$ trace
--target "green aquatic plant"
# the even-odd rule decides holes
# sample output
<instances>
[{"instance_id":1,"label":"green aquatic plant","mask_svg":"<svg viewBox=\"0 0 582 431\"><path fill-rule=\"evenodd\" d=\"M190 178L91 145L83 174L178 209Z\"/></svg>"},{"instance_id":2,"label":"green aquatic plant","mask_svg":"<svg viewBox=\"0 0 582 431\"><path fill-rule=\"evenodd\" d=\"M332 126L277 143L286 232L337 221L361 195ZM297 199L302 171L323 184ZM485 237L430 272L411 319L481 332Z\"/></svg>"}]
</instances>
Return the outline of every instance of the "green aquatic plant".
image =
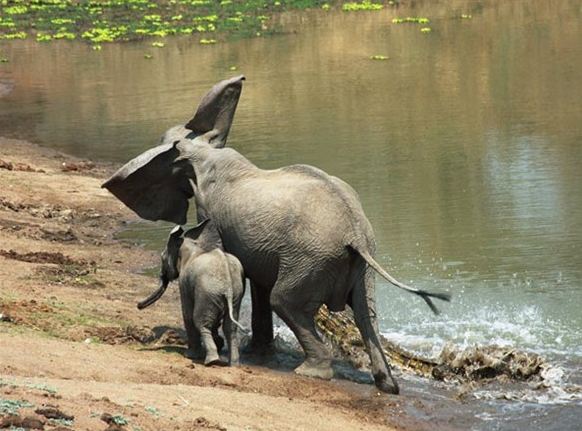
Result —
<instances>
[{"instance_id":1,"label":"green aquatic plant","mask_svg":"<svg viewBox=\"0 0 582 431\"><path fill-rule=\"evenodd\" d=\"M94 51L100 51L102 50L102 46L97 44L98 45L93 45L92 48Z\"/></svg>"},{"instance_id":2,"label":"green aquatic plant","mask_svg":"<svg viewBox=\"0 0 582 431\"><path fill-rule=\"evenodd\" d=\"M2 57L0 57L0 63L7 63L9 62L8 58Z\"/></svg>"},{"instance_id":3,"label":"green aquatic plant","mask_svg":"<svg viewBox=\"0 0 582 431\"><path fill-rule=\"evenodd\" d=\"M424 27L419 30L423 33L428 33L432 31L433 30L429 27Z\"/></svg>"},{"instance_id":4,"label":"green aquatic plant","mask_svg":"<svg viewBox=\"0 0 582 431\"><path fill-rule=\"evenodd\" d=\"M378 3L373 3L369 0L365 0L360 3L355 2L351 3L345 3L342 7L342 11L372 11L379 10L383 9L383 5Z\"/></svg>"},{"instance_id":5,"label":"green aquatic plant","mask_svg":"<svg viewBox=\"0 0 582 431\"><path fill-rule=\"evenodd\" d=\"M144 58L147 59L152 59L153 57L153 55L149 54L144 54Z\"/></svg>"},{"instance_id":6,"label":"green aquatic plant","mask_svg":"<svg viewBox=\"0 0 582 431\"><path fill-rule=\"evenodd\" d=\"M162 42L154 42L150 45L152 45L152 47L156 47L161 48L165 46L166 45Z\"/></svg>"},{"instance_id":7,"label":"green aquatic plant","mask_svg":"<svg viewBox=\"0 0 582 431\"><path fill-rule=\"evenodd\" d=\"M0 39L9 40L22 39L26 39L27 37L27 33L23 32L16 32L14 33L0 34Z\"/></svg>"},{"instance_id":8,"label":"green aquatic plant","mask_svg":"<svg viewBox=\"0 0 582 431\"><path fill-rule=\"evenodd\" d=\"M199 43L204 45L215 44L218 42L214 39L201 39Z\"/></svg>"},{"instance_id":9,"label":"green aquatic plant","mask_svg":"<svg viewBox=\"0 0 582 431\"><path fill-rule=\"evenodd\" d=\"M28 8L26 6L22 5L16 5L11 7L7 7L2 11L5 13L9 15L19 15L24 14L28 12Z\"/></svg>"},{"instance_id":10,"label":"green aquatic plant","mask_svg":"<svg viewBox=\"0 0 582 431\"><path fill-rule=\"evenodd\" d=\"M280 28L270 20L273 13L286 10L320 7L324 10L330 10L332 3L322 0L136 0L0 0L0 40L24 39L29 34L40 43L55 39L70 40L76 39L93 44L97 44L156 37L160 38L175 35L190 35L194 33L220 32L227 37L251 37L278 32ZM358 2L348 4L344 10L377 10L382 8L382 4L376 0L354 0Z\"/></svg>"},{"instance_id":11,"label":"green aquatic plant","mask_svg":"<svg viewBox=\"0 0 582 431\"><path fill-rule=\"evenodd\" d=\"M388 56L380 55L374 55L369 58L372 60L379 60L383 61L384 60L388 60L389 58Z\"/></svg>"},{"instance_id":12,"label":"green aquatic plant","mask_svg":"<svg viewBox=\"0 0 582 431\"><path fill-rule=\"evenodd\" d=\"M396 24L407 23L423 24L427 24L431 21L428 18L424 17L409 17L401 18L397 17L392 19L392 23Z\"/></svg>"},{"instance_id":13,"label":"green aquatic plant","mask_svg":"<svg viewBox=\"0 0 582 431\"><path fill-rule=\"evenodd\" d=\"M50 41L52 40L52 36L49 34L37 33L36 37L36 41L39 42L45 42Z\"/></svg>"},{"instance_id":14,"label":"green aquatic plant","mask_svg":"<svg viewBox=\"0 0 582 431\"><path fill-rule=\"evenodd\" d=\"M61 32L59 32L53 35L53 39L61 39L74 40L76 37L77 36L73 33L65 31Z\"/></svg>"}]
</instances>

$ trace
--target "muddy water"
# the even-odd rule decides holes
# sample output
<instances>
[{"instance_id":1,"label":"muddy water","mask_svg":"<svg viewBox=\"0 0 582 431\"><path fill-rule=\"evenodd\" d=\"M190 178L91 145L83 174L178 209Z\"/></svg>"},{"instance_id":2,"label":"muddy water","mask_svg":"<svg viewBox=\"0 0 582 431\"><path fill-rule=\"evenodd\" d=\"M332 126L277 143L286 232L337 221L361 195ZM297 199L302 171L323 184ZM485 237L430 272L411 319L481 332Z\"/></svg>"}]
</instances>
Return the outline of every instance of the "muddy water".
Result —
<instances>
[{"instance_id":1,"label":"muddy water","mask_svg":"<svg viewBox=\"0 0 582 431\"><path fill-rule=\"evenodd\" d=\"M399 278L420 287L452 292L455 300L437 318L419 301L379 282L378 293L382 332L412 349L435 356L447 341L460 346L494 343L539 352L561 367L565 374L557 383L581 381L582 347L582 91L582 12L579 1L534 0L505 2L469 1L428 2L372 13L315 12L280 16L285 35L201 47L187 39L167 40L165 49L152 49L149 42L106 46L98 53L81 44L57 43L46 45L24 42L0 45L0 52L11 61L0 66L0 135L25 137L82 156L123 162L152 145L167 127L186 121L204 92L217 80L242 72L248 77L229 143L265 169L293 163L312 163L348 181L358 191L377 235L380 262ZM492 388L480 395L483 400L461 404L451 400L455 391L412 379L407 386L435 410L430 414L455 427L481 429L567 429L582 421L582 406L563 393L523 394L524 401L495 400L506 395ZM168 227L144 223L132 232L158 248ZM433 31L423 34L417 24L390 24L395 16L427 16ZM370 61L372 54L390 56L387 61ZM459 19L460 14L471 14L473 19Z\"/></svg>"}]
</instances>

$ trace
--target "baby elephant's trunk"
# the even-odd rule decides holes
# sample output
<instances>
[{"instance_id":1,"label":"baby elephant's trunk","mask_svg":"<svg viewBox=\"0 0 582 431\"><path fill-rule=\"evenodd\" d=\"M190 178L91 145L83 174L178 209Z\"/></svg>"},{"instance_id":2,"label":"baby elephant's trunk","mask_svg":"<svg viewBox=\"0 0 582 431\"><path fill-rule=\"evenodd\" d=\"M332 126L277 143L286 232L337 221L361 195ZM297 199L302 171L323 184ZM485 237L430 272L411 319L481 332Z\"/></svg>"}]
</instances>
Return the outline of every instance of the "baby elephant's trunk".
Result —
<instances>
[{"instance_id":1,"label":"baby elephant's trunk","mask_svg":"<svg viewBox=\"0 0 582 431\"><path fill-rule=\"evenodd\" d=\"M158 289L147 298L137 304L137 308L140 310L144 309L150 306L159 300L163 295L169 283L164 277L160 277L160 285Z\"/></svg>"}]
</instances>

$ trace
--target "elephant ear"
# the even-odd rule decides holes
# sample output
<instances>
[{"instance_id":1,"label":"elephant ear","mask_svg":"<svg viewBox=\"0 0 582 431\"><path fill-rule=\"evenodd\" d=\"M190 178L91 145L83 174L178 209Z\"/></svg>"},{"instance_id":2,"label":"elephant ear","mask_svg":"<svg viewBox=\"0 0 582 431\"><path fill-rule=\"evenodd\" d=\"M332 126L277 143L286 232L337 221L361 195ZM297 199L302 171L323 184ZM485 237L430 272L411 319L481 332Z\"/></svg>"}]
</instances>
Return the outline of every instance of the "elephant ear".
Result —
<instances>
[{"instance_id":1,"label":"elephant ear","mask_svg":"<svg viewBox=\"0 0 582 431\"><path fill-rule=\"evenodd\" d=\"M102 185L142 218L150 220L163 220L182 225L186 223L189 204L188 200L194 196L194 190L190 181L194 176L192 165L186 162L176 164L176 160L188 154L188 141L177 141L172 144L162 144L143 153L130 161L116 172L113 176Z\"/></svg>"},{"instance_id":2,"label":"elephant ear","mask_svg":"<svg viewBox=\"0 0 582 431\"><path fill-rule=\"evenodd\" d=\"M210 219L205 219L201 223L185 232L184 237L189 238L196 241L198 246L207 251L217 248L222 249L222 240L216 227Z\"/></svg>"},{"instance_id":3,"label":"elephant ear","mask_svg":"<svg viewBox=\"0 0 582 431\"><path fill-rule=\"evenodd\" d=\"M242 89L242 82L246 79L242 74L240 76L221 81L213 87L203 98L194 116L184 127L192 131L194 136L204 135L210 145L216 148L221 148L225 146L230 129Z\"/></svg>"},{"instance_id":4,"label":"elephant ear","mask_svg":"<svg viewBox=\"0 0 582 431\"><path fill-rule=\"evenodd\" d=\"M183 225L187 222L188 201L195 193L190 181L194 176L194 171L187 158L191 153L190 146L195 138L200 143L205 142L214 147L219 148L225 145L242 89L242 81L245 79L243 75L217 83L203 98L193 119L184 126L177 126L168 130L162 138L162 144L145 152L127 163L102 185L142 218L150 220L163 220Z\"/></svg>"}]
</instances>

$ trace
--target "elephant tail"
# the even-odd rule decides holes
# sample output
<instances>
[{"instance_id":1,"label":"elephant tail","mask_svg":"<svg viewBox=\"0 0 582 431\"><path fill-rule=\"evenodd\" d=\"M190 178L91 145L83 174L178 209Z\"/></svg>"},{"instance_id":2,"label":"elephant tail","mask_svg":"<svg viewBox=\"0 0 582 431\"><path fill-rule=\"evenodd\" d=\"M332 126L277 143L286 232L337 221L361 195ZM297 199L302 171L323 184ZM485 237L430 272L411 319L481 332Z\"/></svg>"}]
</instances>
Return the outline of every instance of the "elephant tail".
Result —
<instances>
[{"instance_id":1,"label":"elephant tail","mask_svg":"<svg viewBox=\"0 0 582 431\"><path fill-rule=\"evenodd\" d=\"M439 293L429 292L419 289L411 287L397 280L393 277L377 263L367 250L350 245L350 248L359 254L366 262L373 269L389 282L395 286L419 296L423 299L434 313L438 315L439 311L430 298L436 298L448 302L451 300L451 295L446 293Z\"/></svg>"}]
</instances>

